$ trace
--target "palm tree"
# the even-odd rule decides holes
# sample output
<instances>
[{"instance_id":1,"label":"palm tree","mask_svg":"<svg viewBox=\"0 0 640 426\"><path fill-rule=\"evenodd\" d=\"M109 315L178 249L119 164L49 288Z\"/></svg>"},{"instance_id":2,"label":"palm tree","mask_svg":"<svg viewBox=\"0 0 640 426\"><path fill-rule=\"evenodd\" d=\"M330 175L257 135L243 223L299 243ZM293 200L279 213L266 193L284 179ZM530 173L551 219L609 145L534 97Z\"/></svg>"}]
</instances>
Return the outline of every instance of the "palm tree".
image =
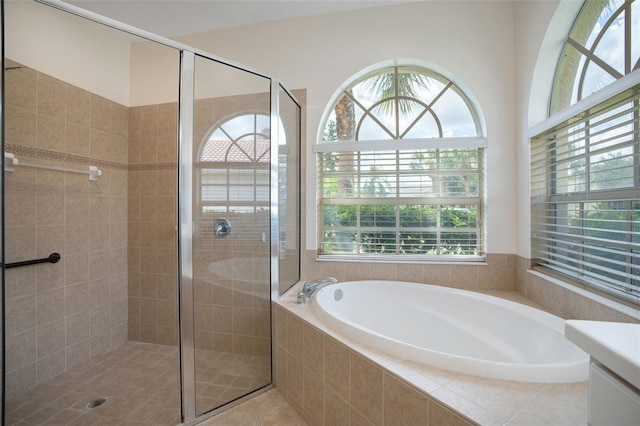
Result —
<instances>
[{"instance_id":1,"label":"palm tree","mask_svg":"<svg viewBox=\"0 0 640 426\"><path fill-rule=\"evenodd\" d=\"M400 117L409 115L418 104L411 99L420 97L419 92L430 87L427 75L411 72L402 72L401 67L394 67L392 72L388 72L377 74L363 81L364 86L368 91L375 110L388 117L394 117L397 110ZM337 102L334 108L338 141L353 141L356 137L356 121L355 106L356 100L351 88L344 92L342 96ZM353 152L341 152L339 156L338 169L340 173L338 183L338 192L341 197L353 197L355 169ZM396 129L394 138L400 138L399 129Z\"/></svg>"},{"instance_id":2,"label":"palm tree","mask_svg":"<svg viewBox=\"0 0 640 426\"><path fill-rule=\"evenodd\" d=\"M336 118L336 132L338 141L351 141L355 139L355 111L352 92L349 88L345 93L338 101L334 109ZM347 198L353 195L354 160L354 156L353 152L341 152L338 157L338 169L339 173L338 184L338 195Z\"/></svg>"}]
</instances>

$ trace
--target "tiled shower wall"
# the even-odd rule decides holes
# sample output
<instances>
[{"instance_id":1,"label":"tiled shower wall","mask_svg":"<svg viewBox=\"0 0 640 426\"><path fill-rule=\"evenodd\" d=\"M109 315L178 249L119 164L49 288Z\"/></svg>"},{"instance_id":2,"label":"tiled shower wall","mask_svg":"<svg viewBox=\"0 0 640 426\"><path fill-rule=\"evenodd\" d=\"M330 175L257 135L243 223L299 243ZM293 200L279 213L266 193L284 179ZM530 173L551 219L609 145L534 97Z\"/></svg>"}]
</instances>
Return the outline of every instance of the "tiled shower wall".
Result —
<instances>
[{"instance_id":1,"label":"tiled shower wall","mask_svg":"<svg viewBox=\"0 0 640 426\"><path fill-rule=\"evenodd\" d=\"M89 358L104 353L127 339L127 154L128 111L126 107L16 63L8 61L6 76L6 151L14 153L20 161L89 170L88 165L97 165L103 172L98 182L89 182L88 175L18 166L12 173L6 173L6 262L12 262L47 257L54 251L62 256L61 262L6 270L6 382L8 398L26 390Z\"/></svg>"},{"instance_id":2,"label":"tiled shower wall","mask_svg":"<svg viewBox=\"0 0 640 426\"><path fill-rule=\"evenodd\" d=\"M164 104L129 108L129 142L128 147L129 169L127 194L128 198L128 244L129 312L128 335L130 340L169 345L178 345L177 297L176 208L177 103Z\"/></svg>"}]
</instances>

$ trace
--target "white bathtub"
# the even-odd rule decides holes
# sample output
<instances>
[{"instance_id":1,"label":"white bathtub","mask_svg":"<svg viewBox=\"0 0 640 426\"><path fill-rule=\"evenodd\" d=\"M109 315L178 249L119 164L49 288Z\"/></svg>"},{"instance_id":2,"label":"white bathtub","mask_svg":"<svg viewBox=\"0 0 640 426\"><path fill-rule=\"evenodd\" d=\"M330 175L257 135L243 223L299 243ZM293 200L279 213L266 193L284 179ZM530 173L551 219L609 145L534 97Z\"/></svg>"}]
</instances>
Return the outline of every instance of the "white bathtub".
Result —
<instances>
[{"instance_id":1,"label":"white bathtub","mask_svg":"<svg viewBox=\"0 0 640 426\"><path fill-rule=\"evenodd\" d=\"M521 304L490 296L467 291L430 285L387 281L356 281L334 284L316 291L311 304L320 321L337 332L356 341L394 356L451 371L485 377L526 382L563 383L584 381L588 379L589 356L564 337L564 320L546 312Z\"/></svg>"}]
</instances>

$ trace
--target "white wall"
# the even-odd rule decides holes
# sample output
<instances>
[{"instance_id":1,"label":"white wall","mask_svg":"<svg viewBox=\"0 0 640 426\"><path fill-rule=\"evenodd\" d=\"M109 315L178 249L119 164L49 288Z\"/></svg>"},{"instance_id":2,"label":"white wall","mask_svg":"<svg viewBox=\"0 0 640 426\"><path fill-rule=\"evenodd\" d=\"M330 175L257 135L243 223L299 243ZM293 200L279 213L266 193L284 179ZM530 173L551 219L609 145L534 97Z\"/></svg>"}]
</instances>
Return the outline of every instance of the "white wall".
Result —
<instances>
[{"instance_id":1,"label":"white wall","mask_svg":"<svg viewBox=\"0 0 640 426\"><path fill-rule=\"evenodd\" d=\"M124 105L129 105L129 54L130 39L120 35L115 35L113 30L33 1L19 0L7 0L5 4L5 35L6 57L91 92Z\"/></svg>"},{"instance_id":2,"label":"white wall","mask_svg":"<svg viewBox=\"0 0 640 426\"><path fill-rule=\"evenodd\" d=\"M383 61L401 58L433 63L448 71L448 76L463 82L479 102L485 118L489 142L487 206L488 249L489 253L516 253L516 113L513 8L512 2L480 1L429 1L305 18L277 21L180 37L180 41L277 76L290 89L307 88L307 122L306 137L309 145L315 140L323 111L331 97L343 82L362 69ZM313 169L313 158L308 147L307 177ZM310 217L307 228L315 220ZM315 249L312 243L307 249ZM312 216L308 207L308 217Z\"/></svg>"}]
</instances>

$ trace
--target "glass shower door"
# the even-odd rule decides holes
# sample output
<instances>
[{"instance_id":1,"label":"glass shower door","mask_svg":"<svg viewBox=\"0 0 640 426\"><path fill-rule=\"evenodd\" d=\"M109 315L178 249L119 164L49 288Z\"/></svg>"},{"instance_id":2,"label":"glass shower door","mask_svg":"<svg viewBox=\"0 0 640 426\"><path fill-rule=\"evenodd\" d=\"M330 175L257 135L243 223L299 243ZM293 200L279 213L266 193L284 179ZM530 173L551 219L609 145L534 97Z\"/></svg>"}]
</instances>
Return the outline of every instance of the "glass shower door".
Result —
<instances>
[{"instance_id":1,"label":"glass shower door","mask_svg":"<svg viewBox=\"0 0 640 426\"><path fill-rule=\"evenodd\" d=\"M192 203L193 236L191 241L193 314L195 412L197 416L224 405L271 383L270 272L270 181L271 144L270 79L196 55L194 62L194 86L192 165Z\"/></svg>"}]
</instances>

